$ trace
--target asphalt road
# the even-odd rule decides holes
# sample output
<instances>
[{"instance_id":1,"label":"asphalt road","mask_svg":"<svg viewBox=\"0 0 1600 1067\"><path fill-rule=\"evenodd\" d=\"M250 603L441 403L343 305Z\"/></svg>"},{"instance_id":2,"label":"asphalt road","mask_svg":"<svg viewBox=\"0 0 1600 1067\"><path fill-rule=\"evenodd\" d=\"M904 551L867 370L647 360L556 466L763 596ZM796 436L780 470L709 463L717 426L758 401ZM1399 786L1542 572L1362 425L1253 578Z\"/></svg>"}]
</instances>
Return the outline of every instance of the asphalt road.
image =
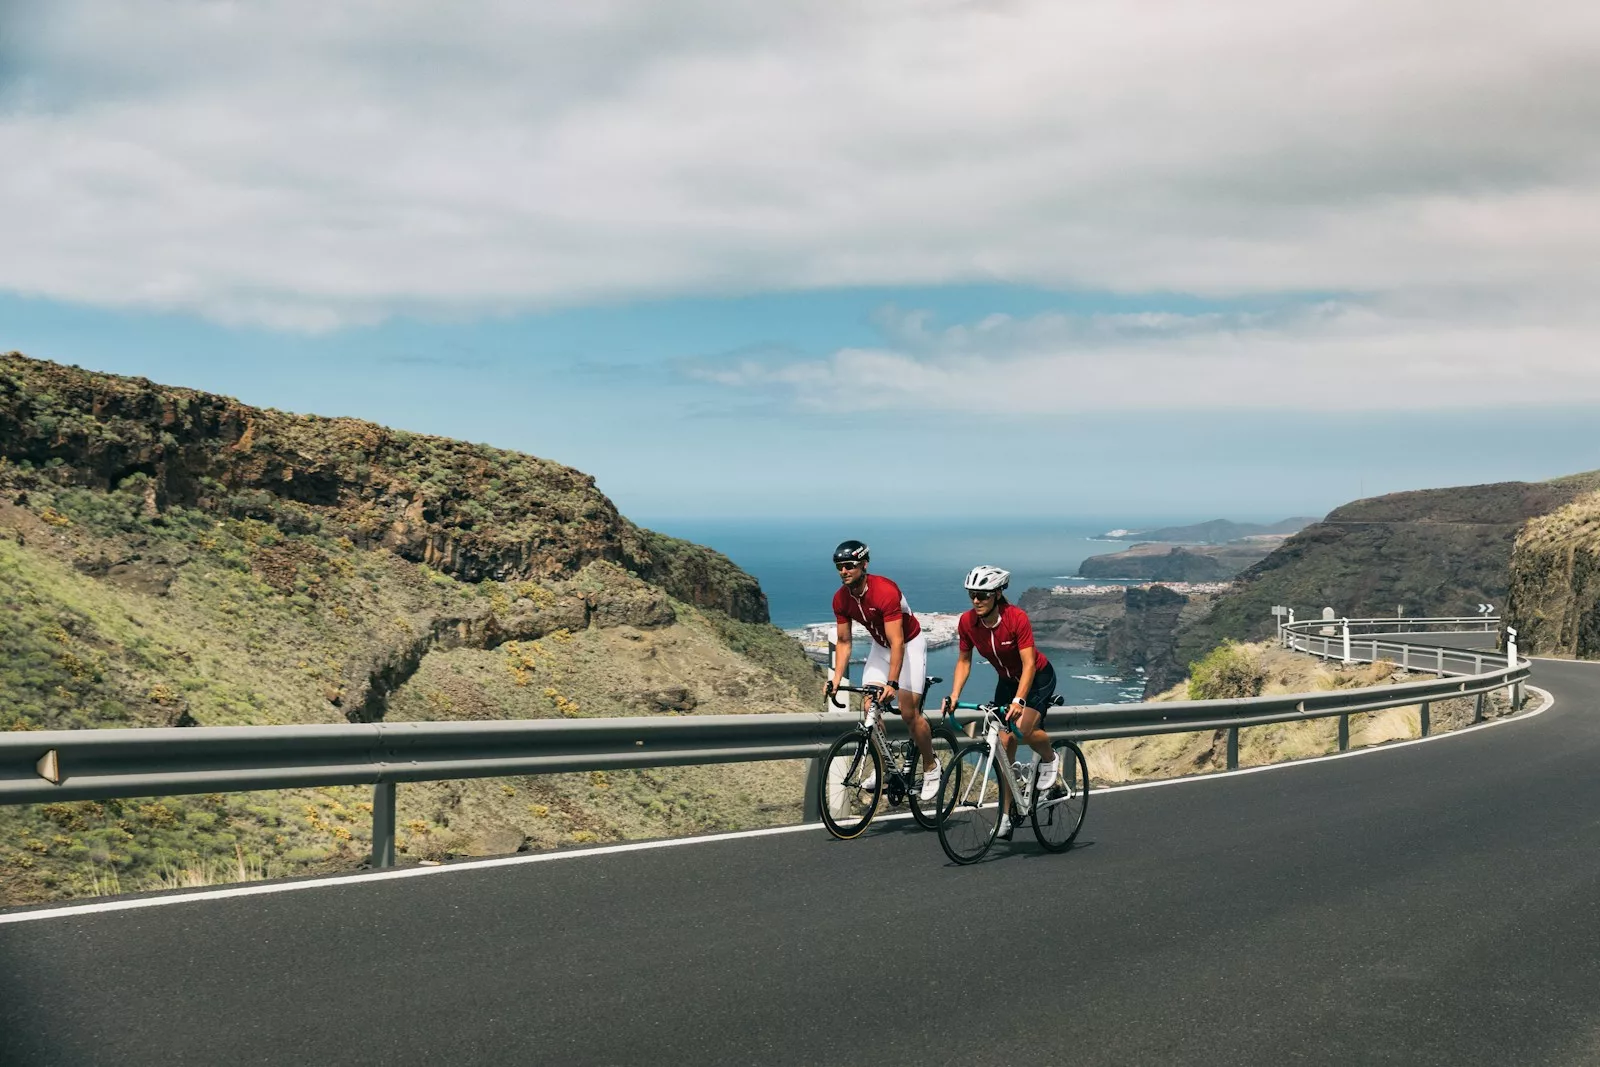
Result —
<instances>
[{"instance_id":1,"label":"asphalt road","mask_svg":"<svg viewBox=\"0 0 1600 1067\"><path fill-rule=\"evenodd\" d=\"M1046 855L1025 835L974 867L949 866L932 835L900 822L843 843L814 831L124 911L0 924L0 1062L7 1064L487 1064L516 1063L1009 1064L1598 1063L1600 1052L1600 665L1540 661L1534 679L1558 699L1543 715L1437 741L1262 773L1094 796L1079 848Z\"/></svg>"}]
</instances>

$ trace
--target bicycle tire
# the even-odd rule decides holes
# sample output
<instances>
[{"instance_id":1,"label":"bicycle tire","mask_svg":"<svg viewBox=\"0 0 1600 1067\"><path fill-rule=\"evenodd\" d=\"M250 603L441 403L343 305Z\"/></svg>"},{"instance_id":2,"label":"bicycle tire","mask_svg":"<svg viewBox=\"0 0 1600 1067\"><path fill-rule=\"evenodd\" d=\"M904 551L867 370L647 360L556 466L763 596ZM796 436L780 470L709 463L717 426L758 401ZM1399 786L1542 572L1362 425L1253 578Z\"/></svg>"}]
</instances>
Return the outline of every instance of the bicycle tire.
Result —
<instances>
[{"instance_id":1,"label":"bicycle tire","mask_svg":"<svg viewBox=\"0 0 1600 1067\"><path fill-rule=\"evenodd\" d=\"M1072 741L1063 740L1054 743L1058 767L1058 777L1049 794L1035 803L1031 816L1035 836L1042 847L1051 852L1061 852L1070 847L1079 831L1086 815L1089 796L1089 783L1086 762L1081 749Z\"/></svg>"},{"instance_id":2,"label":"bicycle tire","mask_svg":"<svg viewBox=\"0 0 1600 1067\"><path fill-rule=\"evenodd\" d=\"M996 761L989 760L988 744L980 741L966 744L957 750L951 769L940 786L939 810L945 813L936 826L941 847L949 858L957 864L978 862L989 850L998 832L1002 810L1000 804L1000 774Z\"/></svg>"},{"instance_id":3,"label":"bicycle tire","mask_svg":"<svg viewBox=\"0 0 1600 1067\"><path fill-rule=\"evenodd\" d=\"M847 840L859 836L872 821L884 789L885 770L876 747L865 732L850 732L836 739L825 756L819 782L819 808L823 824L834 837ZM860 783L870 776L876 780L876 787L869 791L860 789Z\"/></svg>"},{"instance_id":4,"label":"bicycle tire","mask_svg":"<svg viewBox=\"0 0 1600 1067\"><path fill-rule=\"evenodd\" d=\"M940 799L944 796L943 785L928 810L924 810L919 794L922 782L922 773L920 769L920 754L916 758L919 770L913 779L909 796L910 809L915 821L925 829L935 829L939 820L947 811ZM932 725L932 743L937 763L943 775L955 771L954 760L958 741L955 734L948 726ZM950 794L953 800L955 794L953 790Z\"/></svg>"}]
</instances>

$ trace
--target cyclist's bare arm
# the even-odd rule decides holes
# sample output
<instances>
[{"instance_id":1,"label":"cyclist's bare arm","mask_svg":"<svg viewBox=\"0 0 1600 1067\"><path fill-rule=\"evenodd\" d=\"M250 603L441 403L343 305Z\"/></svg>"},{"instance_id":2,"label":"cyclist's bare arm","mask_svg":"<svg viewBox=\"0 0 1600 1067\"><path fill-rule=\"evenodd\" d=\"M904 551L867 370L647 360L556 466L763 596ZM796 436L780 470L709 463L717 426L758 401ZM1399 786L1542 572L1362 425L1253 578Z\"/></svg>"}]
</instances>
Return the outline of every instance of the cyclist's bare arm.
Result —
<instances>
[{"instance_id":1,"label":"cyclist's bare arm","mask_svg":"<svg viewBox=\"0 0 1600 1067\"><path fill-rule=\"evenodd\" d=\"M889 652L888 679L898 683L905 650L904 623L902 619L885 620L884 625L885 636L889 639Z\"/></svg>"},{"instance_id":2,"label":"cyclist's bare arm","mask_svg":"<svg viewBox=\"0 0 1600 1067\"><path fill-rule=\"evenodd\" d=\"M971 671L972 661L972 649L964 649L959 651L957 661L953 672L952 691L945 699L946 708L953 711Z\"/></svg>"},{"instance_id":3,"label":"cyclist's bare arm","mask_svg":"<svg viewBox=\"0 0 1600 1067\"><path fill-rule=\"evenodd\" d=\"M852 640L852 624L848 619L836 622L835 660L830 688L837 688L844 673L849 667Z\"/></svg>"}]
</instances>

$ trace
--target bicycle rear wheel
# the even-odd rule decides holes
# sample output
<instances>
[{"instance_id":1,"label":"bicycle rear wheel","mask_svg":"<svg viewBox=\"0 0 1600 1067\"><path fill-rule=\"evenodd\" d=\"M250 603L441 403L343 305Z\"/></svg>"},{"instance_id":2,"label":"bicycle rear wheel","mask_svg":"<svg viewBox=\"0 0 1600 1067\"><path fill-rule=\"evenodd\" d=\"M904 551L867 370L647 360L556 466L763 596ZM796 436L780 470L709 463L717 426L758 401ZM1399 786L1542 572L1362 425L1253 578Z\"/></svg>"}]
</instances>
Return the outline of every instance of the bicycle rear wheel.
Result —
<instances>
[{"instance_id":1,"label":"bicycle rear wheel","mask_svg":"<svg viewBox=\"0 0 1600 1067\"><path fill-rule=\"evenodd\" d=\"M1058 741L1053 744L1058 764L1058 779L1046 795L1037 800L1031 815L1035 835L1041 846L1051 852L1061 852L1069 847L1079 831L1086 814L1089 792L1088 772L1082 750L1072 741Z\"/></svg>"},{"instance_id":2,"label":"bicycle rear wheel","mask_svg":"<svg viewBox=\"0 0 1600 1067\"><path fill-rule=\"evenodd\" d=\"M871 822L883 791L885 774L880 755L867 734L853 731L838 738L825 756L820 783L819 807L823 823L831 834L842 839L851 839L862 833ZM862 782L872 782L872 789L862 789Z\"/></svg>"},{"instance_id":3,"label":"bicycle rear wheel","mask_svg":"<svg viewBox=\"0 0 1600 1067\"><path fill-rule=\"evenodd\" d=\"M933 829L948 809L939 798L945 796L942 784L940 793L936 795L936 799L925 804L919 800L919 793L922 786L924 773L920 765L920 755L916 757L919 769L911 784L910 807L915 821L924 828ZM932 727L932 743L937 765L945 776L955 772L956 735L947 727L939 725ZM953 790L947 795L953 800L956 794Z\"/></svg>"},{"instance_id":4,"label":"bicycle rear wheel","mask_svg":"<svg viewBox=\"0 0 1600 1067\"><path fill-rule=\"evenodd\" d=\"M999 770L990 756L987 744L981 741L967 744L959 749L941 785L938 810L945 813L936 826L941 846L949 858L959 864L972 863L983 857L995 839L1001 816Z\"/></svg>"}]
</instances>

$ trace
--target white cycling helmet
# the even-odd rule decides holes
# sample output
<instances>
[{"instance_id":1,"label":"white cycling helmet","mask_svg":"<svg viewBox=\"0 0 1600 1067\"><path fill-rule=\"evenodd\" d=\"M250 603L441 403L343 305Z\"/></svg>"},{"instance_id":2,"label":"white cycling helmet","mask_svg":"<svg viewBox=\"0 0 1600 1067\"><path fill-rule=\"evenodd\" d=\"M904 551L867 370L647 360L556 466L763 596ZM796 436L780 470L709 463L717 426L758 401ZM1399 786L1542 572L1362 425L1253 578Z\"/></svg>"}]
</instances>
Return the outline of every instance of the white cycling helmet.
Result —
<instances>
[{"instance_id":1,"label":"white cycling helmet","mask_svg":"<svg viewBox=\"0 0 1600 1067\"><path fill-rule=\"evenodd\" d=\"M965 588L970 591L1002 591L1008 587L1010 575L1008 571L989 565L978 565L971 570L965 580Z\"/></svg>"}]
</instances>

